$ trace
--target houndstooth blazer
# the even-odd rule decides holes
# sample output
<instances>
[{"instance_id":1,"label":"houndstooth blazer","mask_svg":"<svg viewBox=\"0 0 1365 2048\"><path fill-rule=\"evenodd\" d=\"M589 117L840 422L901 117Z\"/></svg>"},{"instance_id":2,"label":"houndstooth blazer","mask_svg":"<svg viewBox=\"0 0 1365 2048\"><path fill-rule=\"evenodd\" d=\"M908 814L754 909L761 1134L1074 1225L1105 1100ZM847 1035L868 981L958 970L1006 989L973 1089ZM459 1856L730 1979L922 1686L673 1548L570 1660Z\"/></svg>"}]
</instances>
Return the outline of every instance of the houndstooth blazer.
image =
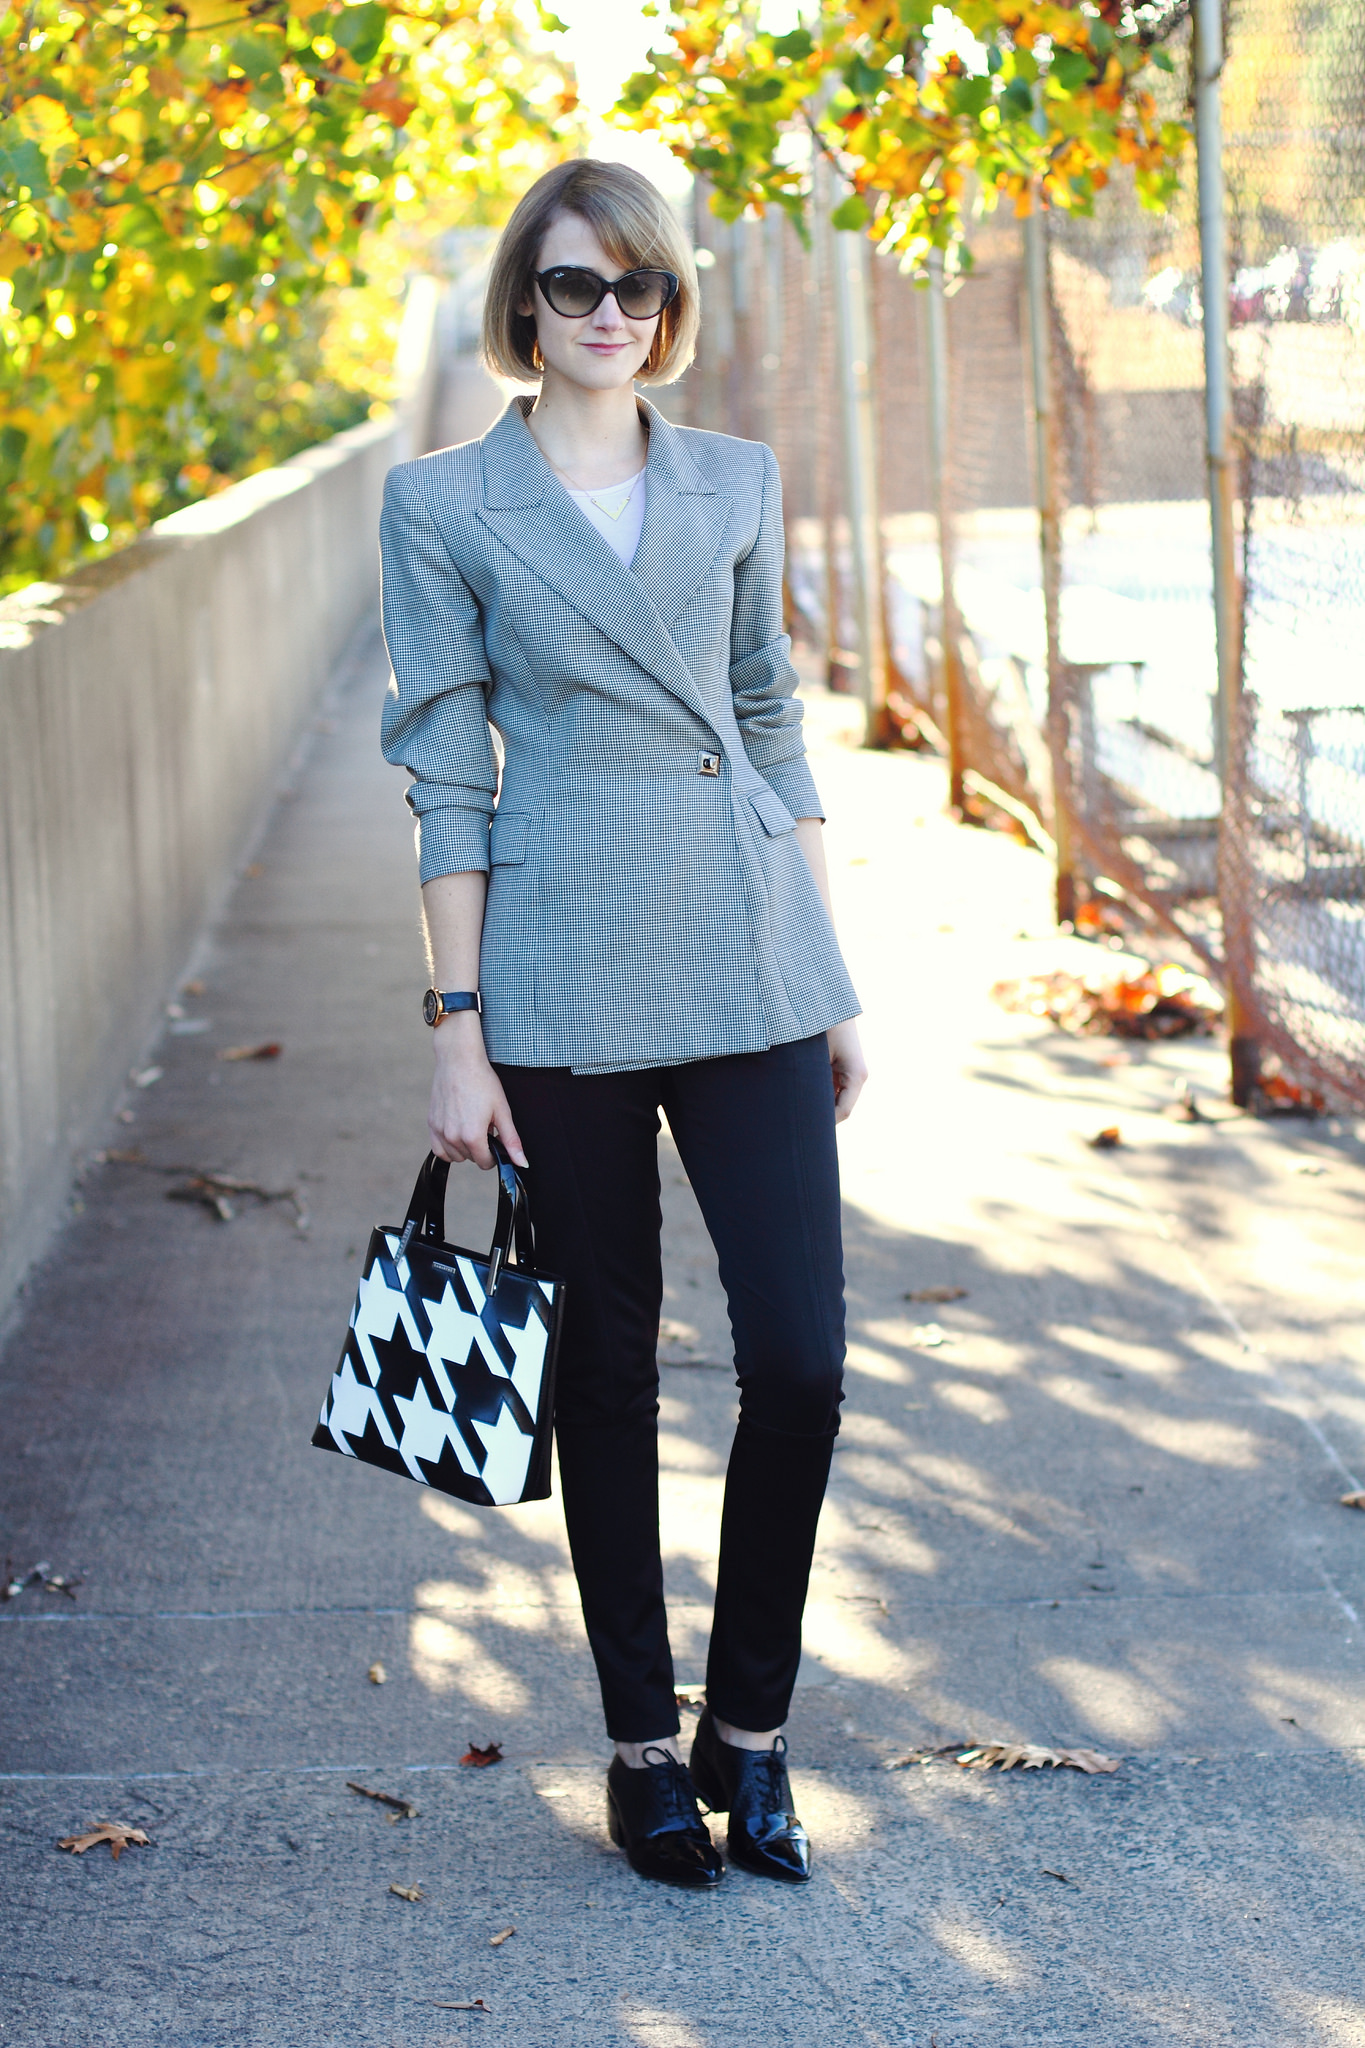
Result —
<instances>
[{"instance_id":1,"label":"houndstooth blazer","mask_svg":"<svg viewBox=\"0 0 1365 2048\"><path fill-rule=\"evenodd\" d=\"M805 756L782 610L783 532L777 462L766 446L674 426L648 408L647 506L638 552L628 568L579 511L536 446L517 398L482 439L402 464L388 474L381 530L384 630L393 672L381 724L384 756L413 775L407 799L418 821L421 878L491 869L480 957L485 1039L493 1061L606 1073L752 1051L813 1035L859 1011L832 927L792 828L796 817L822 814ZM489 722L506 748L500 793Z\"/></svg>"}]
</instances>

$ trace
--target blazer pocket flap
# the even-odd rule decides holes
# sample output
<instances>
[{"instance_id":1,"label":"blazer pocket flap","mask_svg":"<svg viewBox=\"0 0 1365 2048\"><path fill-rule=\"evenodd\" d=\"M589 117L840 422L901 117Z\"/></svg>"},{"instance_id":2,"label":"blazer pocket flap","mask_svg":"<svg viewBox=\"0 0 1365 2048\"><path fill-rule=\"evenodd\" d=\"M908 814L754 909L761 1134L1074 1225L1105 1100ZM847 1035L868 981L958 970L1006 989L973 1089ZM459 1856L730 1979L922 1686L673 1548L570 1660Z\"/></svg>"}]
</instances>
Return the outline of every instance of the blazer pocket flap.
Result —
<instances>
[{"instance_id":1,"label":"blazer pocket flap","mask_svg":"<svg viewBox=\"0 0 1365 2048\"><path fill-rule=\"evenodd\" d=\"M794 830L796 821L781 800L771 788L766 787L760 790L750 792L748 799L768 836L778 836Z\"/></svg>"},{"instance_id":2,"label":"blazer pocket flap","mask_svg":"<svg viewBox=\"0 0 1365 2048\"><path fill-rule=\"evenodd\" d=\"M525 814L505 813L499 809L493 815L490 838L490 860L492 865L522 864L526 858L526 846L529 820Z\"/></svg>"}]
</instances>

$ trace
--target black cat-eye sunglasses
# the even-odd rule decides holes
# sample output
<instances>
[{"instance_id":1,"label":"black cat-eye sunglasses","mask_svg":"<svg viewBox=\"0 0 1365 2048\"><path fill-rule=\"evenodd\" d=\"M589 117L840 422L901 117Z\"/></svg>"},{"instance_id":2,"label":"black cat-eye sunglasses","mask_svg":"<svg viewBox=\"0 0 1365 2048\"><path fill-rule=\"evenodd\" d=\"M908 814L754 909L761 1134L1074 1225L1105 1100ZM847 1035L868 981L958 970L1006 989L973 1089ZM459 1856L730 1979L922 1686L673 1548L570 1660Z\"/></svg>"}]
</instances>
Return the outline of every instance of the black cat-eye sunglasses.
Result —
<instances>
[{"instance_id":1,"label":"black cat-eye sunglasses","mask_svg":"<svg viewBox=\"0 0 1365 2048\"><path fill-rule=\"evenodd\" d=\"M628 319L641 320L656 317L675 299L680 287L680 279L669 271L647 268L633 270L610 282L591 270L574 266L556 266L535 275L535 281L552 310L564 317L582 318L595 311L609 292L614 296L622 314Z\"/></svg>"}]
</instances>

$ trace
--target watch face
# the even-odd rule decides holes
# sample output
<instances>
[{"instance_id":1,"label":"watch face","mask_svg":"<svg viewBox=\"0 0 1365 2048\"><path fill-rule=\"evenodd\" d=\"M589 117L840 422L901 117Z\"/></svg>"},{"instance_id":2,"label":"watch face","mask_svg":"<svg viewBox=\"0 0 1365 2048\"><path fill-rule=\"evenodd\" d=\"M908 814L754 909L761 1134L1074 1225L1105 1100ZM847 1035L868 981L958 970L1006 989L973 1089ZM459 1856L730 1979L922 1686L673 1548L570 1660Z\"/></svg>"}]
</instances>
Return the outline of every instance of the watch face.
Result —
<instances>
[{"instance_id":1,"label":"watch face","mask_svg":"<svg viewBox=\"0 0 1365 2048\"><path fill-rule=\"evenodd\" d=\"M422 1008L424 1021L429 1026L434 1027L441 1013L440 997L435 990L429 989L424 995Z\"/></svg>"}]
</instances>

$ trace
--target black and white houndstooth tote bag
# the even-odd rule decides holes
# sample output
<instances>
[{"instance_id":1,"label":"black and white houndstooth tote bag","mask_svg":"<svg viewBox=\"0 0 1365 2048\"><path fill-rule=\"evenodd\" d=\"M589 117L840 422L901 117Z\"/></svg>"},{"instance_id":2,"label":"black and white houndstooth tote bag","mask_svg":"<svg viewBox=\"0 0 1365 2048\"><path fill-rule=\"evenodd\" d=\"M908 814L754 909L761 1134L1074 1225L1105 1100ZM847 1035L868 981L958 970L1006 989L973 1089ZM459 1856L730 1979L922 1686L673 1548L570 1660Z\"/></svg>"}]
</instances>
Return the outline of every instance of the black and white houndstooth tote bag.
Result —
<instances>
[{"instance_id":1,"label":"black and white houndstooth tote bag","mask_svg":"<svg viewBox=\"0 0 1365 2048\"><path fill-rule=\"evenodd\" d=\"M565 1292L563 1282L534 1270L534 1242L526 1190L501 1145L491 1139L497 1162L500 1198L492 1245L486 1257L444 1242L444 1212L448 1164L429 1153L418 1177L402 1228L378 1227L372 1234L342 1354L313 1434L312 1445L367 1462L472 1503L506 1505L549 1497L555 1361Z\"/></svg>"}]
</instances>

